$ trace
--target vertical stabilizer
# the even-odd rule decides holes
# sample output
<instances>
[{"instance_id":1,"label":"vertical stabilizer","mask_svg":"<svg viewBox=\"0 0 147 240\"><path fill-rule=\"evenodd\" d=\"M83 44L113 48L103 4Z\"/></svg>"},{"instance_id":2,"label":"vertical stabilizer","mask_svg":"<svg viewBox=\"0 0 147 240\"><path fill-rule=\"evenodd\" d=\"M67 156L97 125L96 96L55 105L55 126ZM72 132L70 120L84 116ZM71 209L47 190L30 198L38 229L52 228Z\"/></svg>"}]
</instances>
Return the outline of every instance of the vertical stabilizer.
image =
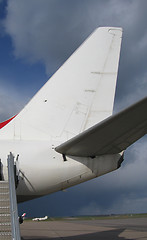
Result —
<instances>
[{"instance_id":1,"label":"vertical stabilizer","mask_svg":"<svg viewBox=\"0 0 147 240\"><path fill-rule=\"evenodd\" d=\"M104 27L106 28L98 28L72 55L34 97L18 116L14 119L6 126L1 131L1 137L9 138L24 139L46 140L50 139L58 139L64 141L76 135L84 130L101 121L112 114L115 91L119 58L122 33L122 28Z\"/></svg>"}]
</instances>

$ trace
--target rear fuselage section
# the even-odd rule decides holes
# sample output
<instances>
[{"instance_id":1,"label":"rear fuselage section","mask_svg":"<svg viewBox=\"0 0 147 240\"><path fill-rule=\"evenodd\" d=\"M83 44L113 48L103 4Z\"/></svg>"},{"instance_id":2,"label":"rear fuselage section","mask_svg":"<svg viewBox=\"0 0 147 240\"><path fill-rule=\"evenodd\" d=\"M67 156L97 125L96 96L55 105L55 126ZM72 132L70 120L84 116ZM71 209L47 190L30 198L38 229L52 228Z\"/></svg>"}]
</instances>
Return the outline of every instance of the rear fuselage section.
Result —
<instances>
[{"instance_id":1,"label":"rear fuselage section","mask_svg":"<svg viewBox=\"0 0 147 240\"><path fill-rule=\"evenodd\" d=\"M94 158L86 157L63 156L63 155L58 153L54 150L54 146L58 145L60 143L52 143L48 141L22 141L20 140L8 141L0 141L0 145L2 150L0 154L2 166L3 175L4 179L7 179L7 156L11 151L17 161L18 171L18 175L19 181L17 189L17 197L19 202L25 201L65 189L72 186L115 170L119 167L122 154L108 155L99 156Z\"/></svg>"}]
</instances>

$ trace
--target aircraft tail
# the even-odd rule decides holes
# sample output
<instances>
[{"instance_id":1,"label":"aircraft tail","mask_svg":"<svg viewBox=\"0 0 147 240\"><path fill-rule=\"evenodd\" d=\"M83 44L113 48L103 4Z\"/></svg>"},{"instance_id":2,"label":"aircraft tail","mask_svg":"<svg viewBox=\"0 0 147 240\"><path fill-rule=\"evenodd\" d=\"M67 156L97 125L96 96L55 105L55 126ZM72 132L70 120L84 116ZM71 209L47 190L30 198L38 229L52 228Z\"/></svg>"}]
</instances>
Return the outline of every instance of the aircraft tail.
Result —
<instances>
[{"instance_id":1,"label":"aircraft tail","mask_svg":"<svg viewBox=\"0 0 147 240\"><path fill-rule=\"evenodd\" d=\"M104 28L98 28L72 55L32 99L26 107L8 124L0 130L1 131L0 138L7 138L33 140L46 140L53 139L63 141L67 140L82 132L97 123L103 120L112 114L116 83L120 50L122 32L121 28L106 27Z\"/></svg>"}]
</instances>

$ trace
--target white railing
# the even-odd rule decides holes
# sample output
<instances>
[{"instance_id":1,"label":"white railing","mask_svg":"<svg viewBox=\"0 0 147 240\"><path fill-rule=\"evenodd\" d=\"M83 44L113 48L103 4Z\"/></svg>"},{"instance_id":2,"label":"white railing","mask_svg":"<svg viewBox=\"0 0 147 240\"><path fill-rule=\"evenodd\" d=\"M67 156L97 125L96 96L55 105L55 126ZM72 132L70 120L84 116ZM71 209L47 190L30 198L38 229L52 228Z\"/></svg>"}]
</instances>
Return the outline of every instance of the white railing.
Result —
<instances>
[{"instance_id":1,"label":"white railing","mask_svg":"<svg viewBox=\"0 0 147 240\"><path fill-rule=\"evenodd\" d=\"M8 161L8 178L9 184L10 200L10 206L11 222L12 236L12 240L21 240L20 235L20 230L18 218L18 211L17 207L16 192L15 186L14 173L14 157L12 153L11 152L8 156L7 163Z\"/></svg>"}]
</instances>

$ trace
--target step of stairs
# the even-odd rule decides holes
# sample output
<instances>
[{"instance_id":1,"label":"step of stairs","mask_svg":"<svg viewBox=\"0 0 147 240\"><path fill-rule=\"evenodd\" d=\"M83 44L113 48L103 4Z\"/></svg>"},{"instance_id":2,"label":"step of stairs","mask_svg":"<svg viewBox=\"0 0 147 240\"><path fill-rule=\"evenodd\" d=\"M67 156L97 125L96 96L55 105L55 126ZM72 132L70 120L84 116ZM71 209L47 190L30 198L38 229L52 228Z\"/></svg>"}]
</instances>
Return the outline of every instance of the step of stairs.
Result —
<instances>
[{"instance_id":1,"label":"step of stairs","mask_svg":"<svg viewBox=\"0 0 147 240\"><path fill-rule=\"evenodd\" d=\"M11 228L11 224L10 207L9 188L9 184L8 181L0 181L0 240L10 240L12 239Z\"/></svg>"},{"instance_id":2,"label":"step of stairs","mask_svg":"<svg viewBox=\"0 0 147 240\"><path fill-rule=\"evenodd\" d=\"M7 159L8 167L8 181L3 181L2 178L3 174L0 172L0 240L21 240L19 224L18 217L17 203L16 196L15 174L15 170L14 157L12 153L10 152ZM0 170L2 169L2 164L0 159Z\"/></svg>"}]
</instances>

